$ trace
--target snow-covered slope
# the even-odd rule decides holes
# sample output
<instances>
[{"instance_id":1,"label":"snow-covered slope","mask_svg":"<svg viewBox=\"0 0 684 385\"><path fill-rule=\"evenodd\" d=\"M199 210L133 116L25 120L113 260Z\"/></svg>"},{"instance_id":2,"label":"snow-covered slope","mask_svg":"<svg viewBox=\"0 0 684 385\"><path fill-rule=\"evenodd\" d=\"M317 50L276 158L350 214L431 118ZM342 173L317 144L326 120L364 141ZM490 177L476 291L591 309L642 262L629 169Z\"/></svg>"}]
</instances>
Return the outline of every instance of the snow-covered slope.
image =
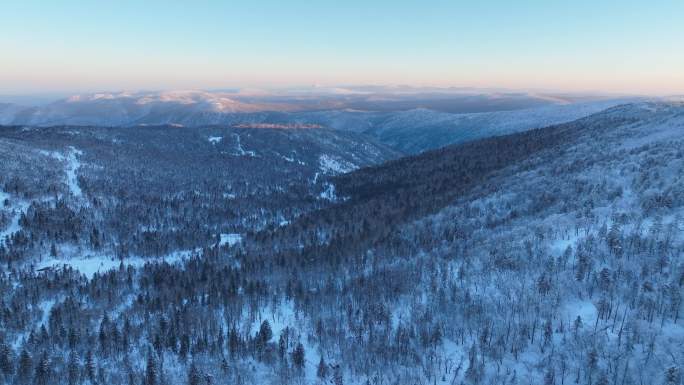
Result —
<instances>
[{"instance_id":1,"label":"snow-covered slope","mask_svg":"<svg viewBox=\"0 0 684 385\"><path fill-rule=\"evenodd\" d=\"M13 123L18 115L27 108L16 104L6 103L0 103L0 124L5 125Z\"/></svg>"},{"instance_id":2,"label":"snow-covered slope","mask_svg":"<svg viewBox=\"0 0 684 385\"><path fill-rule=\"evenodd\" d=\"M487 137L508 134L572 121L601 111L625 102L625 100L616 99L603 101L571 104L555 105L530 109L467 114L453 114L421 109L411 110L391 115L371 127L363 131L377 138L382 142L407 153L417 153L451 144L460 143Z\"/></svg>"},{"instance_id":3,"label":"snow-covered slope","mask_svg":"<svg viewBox=\"0 0 684 385\"><path fill-rule=\"evenodd\" d=\"M679 368L684 360L681 294L684 281L684 103L639 103L618 106L571 123L448 147L332 178L320 188L325 195L331 185L347 200L306 216L257 240L277 239L277 245L252 242L256 251L289 247L306 250L307 261L328 261L334 254L350 277L340 294L358 288L358 302L373 301L375 292L387 289L383 304L369 307L388 331L386 341L405 340L412 357L434 355L426 360L453 364L449 370L438 364L431 377L424 364L412 364L421 380L406 381L406 364L393 357L373 369L390 377L386 383L483 384L556 384L567 383L608 384L619 376L626 383L679 384ZM376 350L375 330L370 327L365 342L350 337L346 344L334 341L336 355L365 364L383 358L403 343L389 342ZM342 324L364 318L333 296L321 323ZM318 251L311 253L301 239L310 239Z\"/></svg>"},{"instance_id":4,"label":"snow-covered slope","mask_svg":"<svg viewBox=\"0 0 684 385\"><path fill-rule=\"evenodd\" d=\"M194 91L167 91L169 92L101 93L82 95L76 95L44 106L25 108L10 105L4 108L0 107L0 121L4 124L16 124L38 126L72 125L125 126L140 124L166 124L170 123L196 125L218 123L216 116L237 113L249 113L270 110L288 110L288 106L278 104L258 103L246 103L233 99L229 93Z\"/></svg>"}]
</instances>

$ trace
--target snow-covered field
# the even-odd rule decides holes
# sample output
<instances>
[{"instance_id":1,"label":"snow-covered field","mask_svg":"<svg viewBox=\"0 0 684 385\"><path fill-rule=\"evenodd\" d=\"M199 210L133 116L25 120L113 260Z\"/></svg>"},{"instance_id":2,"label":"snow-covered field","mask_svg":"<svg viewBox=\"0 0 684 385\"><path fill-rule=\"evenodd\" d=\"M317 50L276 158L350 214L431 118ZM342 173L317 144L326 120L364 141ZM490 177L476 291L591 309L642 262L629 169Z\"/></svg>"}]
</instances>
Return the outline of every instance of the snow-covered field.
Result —
<instances>
[{"instance_id":1,"label":"snow-covered field","mask_svg":"<svg viewBox=\"0 0 684 385\"><path fill-rule=\"evenodd\" d=\"M213 144L217 144L221 142L223 138L224 137L218 136L210 136L208 139L209 142Z\"/></svg>"},{"instance_id":2,"label":"snow-covered field","mask_svg":"<svg viewBox=\"0 0 684 385\"><path fill-rule=\"evenodd\" d=\"M322 173L327 174L337 174L346 173L354 170L358 168L355 164L326 154L324 154L319 156L319 167Z\"/></svg>"},{"instance_id":3,"label":"snow-covered field","mask_svg":"<svg viewBox=\"0 0 684 385\"><path fill-rule=\"evenodd\" d=\"M242 237L240 234L234 233L222 233L220 236L220 241L219 245L222 246L226 245L230 246L234 246L242 241Z\"/></svg>"},{"instance_id":4,"label":"snow-covered field","mask_svg":"<svg viewBox=\"0 0 684 385\"><path fill-rule=\"evenodd\" d=\"M58 269L67 266L76 270L90 279L97 273L101 274L111 270L117 269L122 265L125 267L131 266L136 268L141 267L147 263L164 262L171 264L181 263L198 251L177 251L166 256L157 258L144 257L128 257L122 260L113 257L109 255L88 255L81 257L75 256L60 258L50 258L44 259L34 264L34 270L49 269Z\"/></svg>"}]
</instances>

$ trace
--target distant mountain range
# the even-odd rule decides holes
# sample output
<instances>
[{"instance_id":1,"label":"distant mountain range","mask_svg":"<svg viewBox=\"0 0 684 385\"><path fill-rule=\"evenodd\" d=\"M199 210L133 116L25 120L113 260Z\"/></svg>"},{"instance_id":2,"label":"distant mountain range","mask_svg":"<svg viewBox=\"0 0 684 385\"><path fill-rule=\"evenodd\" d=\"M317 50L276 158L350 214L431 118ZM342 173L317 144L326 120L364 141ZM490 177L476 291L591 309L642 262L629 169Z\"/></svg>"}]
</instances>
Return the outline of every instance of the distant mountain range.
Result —
<instances>
[{"instance_id":1,"label":"distant mountain range","mask_svg":"<svg viewBox=\"0 0 684 385\"><path fill-rule=\"evenodd\" d=\"M450 144L459 143L490 136L506 134L571 121L635 99L633 98L587 100L560 96L520 93L476 93L466 90L436 91L431 89L416 91L412 89L379 90L363 88L320 90L315 93L291 92L287 94L265 93L259 91L227 92L187 91L100 93L73 96L40 106L24 107L13 104L0 104L0 125L52 126L112 126L169 125L190 127L219 126L250 128L327 128L364 133L404 153L416 153Z\"/></svg>"}]
</instances>

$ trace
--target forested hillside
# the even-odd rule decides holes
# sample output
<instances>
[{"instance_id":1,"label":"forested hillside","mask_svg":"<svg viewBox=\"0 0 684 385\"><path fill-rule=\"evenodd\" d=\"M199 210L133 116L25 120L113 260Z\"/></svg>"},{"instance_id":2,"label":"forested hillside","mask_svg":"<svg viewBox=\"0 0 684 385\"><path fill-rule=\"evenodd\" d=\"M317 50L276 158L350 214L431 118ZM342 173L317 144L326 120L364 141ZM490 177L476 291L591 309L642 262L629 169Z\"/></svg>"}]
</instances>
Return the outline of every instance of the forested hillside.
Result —
<instances>
[{"instance_id":1,"label":"forested hillside","mask_svg":"<svg viewBox=\"0 0 684 385\"><path fill-rule=\"evenodd\" d=\"M0 228L8 236L0 250L0 380L20 384L426 384L682 384L684 349L682 306L684 234L684 105L675 103L641 103L619 106L573 122L456 145L405 158L365 138L336 132L322 138L316 129L295 136L276 130L250 136L250 129L83 129L36 130L18 127L1 129L3 206ZM63 259L70 252L97 256L76 262ZM281 141L282 147L268 147L282 158L263 154L264 145Z\"/></svg>"},{"instance_id":2,"label":"forested hillside","mask_svg":"<svg viewBox=\"0 0 684 385\"><path fill-rule=\"evenodd\" d=\"M186 251L220 242L220 234L239 234L271 224L284 223L301 212L319 204L320 199L308 199L307 192L319 177L351 170L400 156L395 152L361 135L321 129L246 129L213 127L186 129L175 126L120 128L74 127L35 128L17 127L0 127L0 142L3 173L0 177L0 187L5 205L0 211L1 240L8 237L0 253L7 261L21 261L29 257L45 258L45 244L54 248L51 257L68 258L85 255L159 257L181 250Z\"/></svg>"}]
</instances>

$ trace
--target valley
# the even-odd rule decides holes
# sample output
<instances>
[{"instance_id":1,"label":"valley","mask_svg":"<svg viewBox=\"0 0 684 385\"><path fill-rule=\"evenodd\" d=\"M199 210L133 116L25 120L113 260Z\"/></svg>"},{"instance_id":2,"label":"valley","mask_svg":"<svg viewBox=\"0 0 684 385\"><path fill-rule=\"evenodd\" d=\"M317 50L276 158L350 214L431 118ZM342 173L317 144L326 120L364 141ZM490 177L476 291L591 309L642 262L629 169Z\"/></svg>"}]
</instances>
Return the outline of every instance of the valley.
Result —
<instances>
[{"instance_id":1,"label":"valley","mask_svg":"<svg viewBox=\"0 0 684 385\"><path fill-rule=\"evenodd\" d=\"M80 383L140 384L151 377L172 385L200 373L207 383L263 384L304 383L386 384L537 383L662 383L684 360L681 292L684 284L684 105L663 100L602 104L534 110L464 115L423 111L403 113L406 126L434 133L433 125L448 131L421 142L421 135L357 112L311 112L322 119L290 120L277 127L264 123L106 127L73 124L48 127L24 125L0 127L0 227L1 297L0 370L4 379L18 378L50 358L50 370L65 383L78 373ZM350 118L362 123L377 120L375 128L341 129L331 122ZM441 116L434 124L425 114ZM446 145L436 148L437 137Z\"/></svg>"}]
</instances>

